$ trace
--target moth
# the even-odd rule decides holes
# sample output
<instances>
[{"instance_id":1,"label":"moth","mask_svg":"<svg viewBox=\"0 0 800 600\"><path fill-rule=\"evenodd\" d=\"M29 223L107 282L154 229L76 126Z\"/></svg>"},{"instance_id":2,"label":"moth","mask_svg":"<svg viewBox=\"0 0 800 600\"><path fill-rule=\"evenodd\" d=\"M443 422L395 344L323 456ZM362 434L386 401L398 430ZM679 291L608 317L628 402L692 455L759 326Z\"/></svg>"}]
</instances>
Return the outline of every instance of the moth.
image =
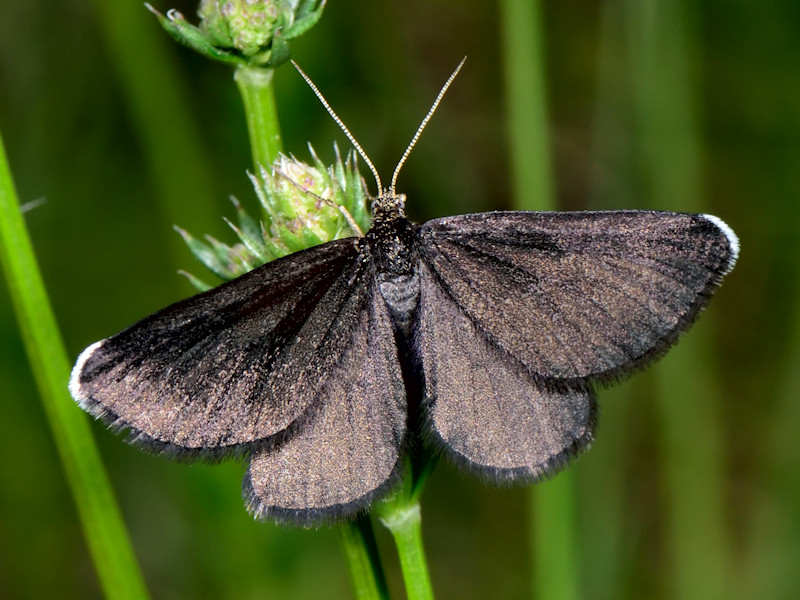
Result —
<instances>
[{"instance_id":1,"label":"moth","mask_svg":"<svg viewBox=\"0 0 800 600\"><path fill-rule=\"evenodd\" d=\"M532 482L555 472L592 443L597 414L595 388L628 375L662 355L693 322L737 259L739 244L735 233L717 216L650 211L560 212L495 212L446 217L415 225L404 216L404 197L394 192L398 170L458 70L446 83L395 170L390 187L385 191L375 168L312 83L308 82L372 170L380 194L374 202L372 225L364 236L337 240L272 261L236 279L156 312L120 333L89 346L77 359L69 389L81 408L116 430L128 430L128 441L159 454L202 460L242 454L250 460L242 487L246 504L256 518L307 524L350 517L387 492L400 473L409 444L425 444L468 471L494 482Z\"/></svg>"}]
</instances>

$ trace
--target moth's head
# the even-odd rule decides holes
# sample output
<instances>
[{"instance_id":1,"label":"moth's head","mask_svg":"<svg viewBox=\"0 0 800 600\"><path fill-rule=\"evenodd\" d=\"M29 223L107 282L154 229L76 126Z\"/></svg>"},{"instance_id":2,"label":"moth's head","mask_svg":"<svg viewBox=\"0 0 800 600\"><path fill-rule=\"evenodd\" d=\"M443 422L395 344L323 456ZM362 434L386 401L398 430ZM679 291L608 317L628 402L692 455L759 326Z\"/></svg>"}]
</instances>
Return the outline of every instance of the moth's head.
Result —
<instances>
[{"instance_id":1,"label":"moth's head","mask_svg":"<svg viewBox=\"0 0 800 600\"><path fill-rule=\"evenodd\" d=\"M374 219L387 219L399 217L403 217L406 199L406 194L398 194L391 190L384 189L379 196L374 199L372 203L372 211Z\"/></svg>"}]
</instances>

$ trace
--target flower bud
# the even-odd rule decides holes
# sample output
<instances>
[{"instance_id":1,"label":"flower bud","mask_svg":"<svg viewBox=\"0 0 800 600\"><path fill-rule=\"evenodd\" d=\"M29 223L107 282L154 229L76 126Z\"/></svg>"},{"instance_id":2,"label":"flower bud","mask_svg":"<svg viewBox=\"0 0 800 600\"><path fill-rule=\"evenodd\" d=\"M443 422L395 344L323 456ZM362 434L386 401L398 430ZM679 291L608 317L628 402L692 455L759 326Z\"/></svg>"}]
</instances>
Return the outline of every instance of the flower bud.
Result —
<instances>
[{"instance_id":1,"label":"flower bud","mask_svg":"<svg viewBox=\"0 0 800 600\"><path fill-rule=\"evenodd\" d=\"M201 21L199 27L190 24L180 12L171 9L164 16L147 3L147 8L155 14L164 29L179 42L192 48L207 57L225 62L253 67L274 68L289 59L288 41L302 35L320 20L326 0L201 0L198 11Z\"/></svg>"},{"instance_id":2,"label":"flower bud","mask_svg":"<svg viewBox=\"0 0 800 600\"><path fill-rule=\"evenodd\" d=\"M276 221L296 235L301 234L317 236L321 243L334 239L337 232L344 228L347 224L342 214L335 204L332 181L316 168L289 157L281 156L273 166L273 179L280 212Z\"/></svg>"},{"instance_id":3,"label":"flower bud","mask_svg":"<svg viewBox=\"0 0 800 600\"><path fill-rule=\"evenodd\" d=\"M198 12L201 20L200 27L208 34L213 45L222 48L233 48L246 57L251 57L261 52L268 50L278 24L293 18L291 6L287 0L202 0Z\"/></svg>"},{"instance_id":4,"label":"flower bud","mask_svg":"<svg viewBox=\"0 0 800 600\"><path fill-rule=\"evenodd\" d=\"M263 168L258 175L250 174L255 192L264 210L264 218L260 223L246 212L237 200L233 199L237 214L238 224L228 223L240 240L231 246L207 236L205 240L195 238L185 231L178 229L193 254L211 271L224 280L232 279L264 263L297 251L337 239L360 235L369 228L369 216L366 205L367 197L364 182L356 170L355 159L352 153L344 162L336 151L337 159L334 165L326 167L311 149L314 165L306 164L292 157L280 156L269 170ZM195 287L202 290L211 287L200 279L185 273Z\"/></svg>"}]
</instances>

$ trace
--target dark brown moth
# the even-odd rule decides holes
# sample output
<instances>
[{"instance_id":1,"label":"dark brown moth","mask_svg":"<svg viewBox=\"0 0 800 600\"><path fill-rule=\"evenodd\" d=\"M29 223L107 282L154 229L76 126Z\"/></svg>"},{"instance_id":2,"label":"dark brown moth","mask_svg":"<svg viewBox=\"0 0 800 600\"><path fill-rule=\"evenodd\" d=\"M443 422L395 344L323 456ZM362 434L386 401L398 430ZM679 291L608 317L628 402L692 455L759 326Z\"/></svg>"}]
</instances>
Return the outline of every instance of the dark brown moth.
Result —
<instances>
[{"instance_id":1,"label":"dark brown moth","mask_svg":"<svg viewBox=\"0 0 800 600\"><path fill-rule=\"evenodd\" d=\"M204 460L242 454L250 459L243 486L246 504L255 516L306 524L353 515L387 491L399 474L410 438L442 452L466 470L496 482L533 481L556 471L592 442L596 416L595 386L624 377L660 356L695 319L737 259L738 241L731 229L715 216L649 211L575 212L498 212L447 217L416 225L404 217L404 198L393 192L399 164L389 189L375 201L372 225L365 236L334 241L270 262L230 282L163 309L115 335L90 346L77 359L69 389L82 408L116 430L128 430L130 442L161 454Z\"/></svg>"}]
</instances>

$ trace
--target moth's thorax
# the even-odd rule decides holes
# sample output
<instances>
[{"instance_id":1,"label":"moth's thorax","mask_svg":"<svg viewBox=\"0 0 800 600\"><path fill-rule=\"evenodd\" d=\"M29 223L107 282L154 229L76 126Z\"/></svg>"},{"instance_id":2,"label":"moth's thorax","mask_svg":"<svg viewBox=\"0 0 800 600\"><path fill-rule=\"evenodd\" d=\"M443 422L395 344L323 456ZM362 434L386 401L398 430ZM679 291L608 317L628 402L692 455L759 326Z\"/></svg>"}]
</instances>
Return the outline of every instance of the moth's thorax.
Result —
<instances>
[{"instance_id":1,"label":"moth's thorax","mask_svg":"<svg viewBox=\"0 0 800 600\"><path fill-rule=\"evenodd\" d=\"M367 235L375 263L375 275L380 292L386 303L396 327L406 335L410 332L412 318L419 301L418 258L416 246L416 230L418 226L409 222L402 213L402 198L384 196L375 201L372 225Z\"/></svg>"},{"instance_id":2,"label":"moth's thorax","mask_svg":"<svg viewBox=\"0 0 800 600\"><path fill-rule=\"evenodd\" d=\"M416 225L412 224L405 218L403 210L404 196L381 195L373 204L373 217L371 226L366 236L374 255L377 273L381 276L391 278L395 276L407 275L411 273L417 260L415 247Z\"/></svg>"}]
</instances>

